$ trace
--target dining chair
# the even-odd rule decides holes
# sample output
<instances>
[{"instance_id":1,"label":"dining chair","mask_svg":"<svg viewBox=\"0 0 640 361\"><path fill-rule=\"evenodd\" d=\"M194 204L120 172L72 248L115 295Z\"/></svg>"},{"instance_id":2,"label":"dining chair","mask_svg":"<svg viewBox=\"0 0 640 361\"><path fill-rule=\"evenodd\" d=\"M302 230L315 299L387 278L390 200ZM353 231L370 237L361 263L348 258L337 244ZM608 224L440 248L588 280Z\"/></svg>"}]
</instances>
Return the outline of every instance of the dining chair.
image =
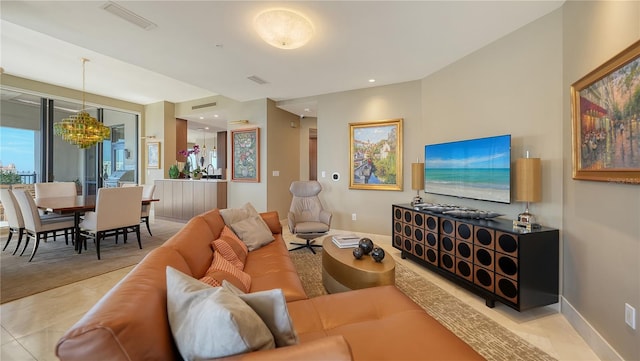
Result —
<instances>
[{"instance_id":1,"label":"dining chair","mask_svg":"<svg viewBox=\"0 0 640 361\"><path fill-rule=\"evenodd\" d=\"M124 234L126 243L126 234L131 230L136 233L139 248L142 249L140 237L140 207L142 200L142 195L143 187L121 187L117 188L99 188L96 199L96 206L94 212L86 212L84 219L79 226L85 243L87 237L94 239L96 246L96 253L99 260L101 259L100 254L100 241L109 235L117 235L121 230Z\"/></svg>"},{"instance_id":2,"label":"dining chair","mask_svg":"<svg viewBox=\"0 0 640 361\"><path fill-rule=\"evenodd\" d=\"M25 228L23 217L18 203L12 191L8 188L0 189L0 201L4 207L5 213L9 228L9 234L5 244L2 250L5 251L12 238L13 234L17 233L18 235L17 244L15 249L12 254L15 255L21 243Z\"/></svg>"},{"instance_id":3,"label":"dining chair","mask_svg":"<svg viewBox=\"0 0 640 361\"><path fill-rule=\"evenodd\" d=\"M67 231L75 229L75 223L72 217L49 217L41 218L34 200L29 192L25 190L15 190L13 192L22 213L25 227L25 232L27 235L24 246L20 254L21 257L28 245L31 237L35 237L35 242L29 262L31 262L37 252L40 241L47 233L61 230L65 230L65 238L68 244Z\"/></svg>"},{"instance_id":4,"label":"dining chair","mask_svg":"<svg viewBox=\"0 0 640 361\"><path fill-rule=\"evenodd\" d=\"M151 204L141 204L141 222L144 222L149 234L152 235L150 228L149 221L149 217L151 206ZM141 186L143 187L142 199L152 199L155 191L156 186L153 184L146 184ZM124 183L121 187L134 187L139 185L133 183Z\"/></svg>"},{"instance_id":5,"label":"dining chair","mask_svg":"<svg viewBox=\"0 0 640 361\"><path fill-rule=\"evenodd\" d=\"M59 197L76 196L77 194L76 186L75 182L45 182L41 183L34 183L35 193L35 198L46 198ZM39 209L38 211L41 216L46 215L50 217L57 217L61 215L59 215L48 213L46 211ZM54 241L56 237L56 234L54 231L53 235ZM67 237L66 231L64 236Z\"/></svg>"}]
</instances>

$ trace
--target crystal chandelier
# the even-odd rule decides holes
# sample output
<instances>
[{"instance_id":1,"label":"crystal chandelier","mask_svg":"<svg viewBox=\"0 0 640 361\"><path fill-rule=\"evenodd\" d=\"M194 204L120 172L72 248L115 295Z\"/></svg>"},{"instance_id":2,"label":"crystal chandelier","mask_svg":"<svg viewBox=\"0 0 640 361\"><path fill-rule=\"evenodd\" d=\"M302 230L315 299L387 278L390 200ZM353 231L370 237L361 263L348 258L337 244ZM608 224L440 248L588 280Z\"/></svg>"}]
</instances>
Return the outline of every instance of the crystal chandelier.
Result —
<instances>
[{"instance_id":1,"label":"crystal chandelier","mask_svg":"<svg viewBox=\"0 0 640 361\"><path fill-rule=\"evenodd\" d=\"M85 64L89 59L82 58L83 73L82 74L82 110L78 113L70 116L54 124L54 134L60 136L66 141L77 146L82 149L88 148L104 140L110 139L110 128L105 126L95 118L85 111Z\"/></svg>"}]
</instances>

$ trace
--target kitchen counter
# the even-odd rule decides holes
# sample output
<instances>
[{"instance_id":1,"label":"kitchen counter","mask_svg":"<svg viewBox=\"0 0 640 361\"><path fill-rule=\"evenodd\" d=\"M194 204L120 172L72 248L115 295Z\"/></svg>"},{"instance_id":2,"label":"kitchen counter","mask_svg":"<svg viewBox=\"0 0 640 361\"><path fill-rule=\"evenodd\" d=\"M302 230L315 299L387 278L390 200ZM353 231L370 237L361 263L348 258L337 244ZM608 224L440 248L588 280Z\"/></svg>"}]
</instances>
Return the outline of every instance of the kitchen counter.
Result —
<instances>
[{"instance_id":1,"label":"kitchen counter","mask_svg":"<svg viewBox=\"0 0 640 361\"><path fill-rule=\"evenodd\" d=\"M155 209L155 217L169 220L186 222L194 216L211 209L218 208L222 209L227 207L227 180L221 179L202 179L198 180L188 179L163 179L153 182L156 186L155 195L161 200L154 205Z\"/></svg>"}]
</instances>

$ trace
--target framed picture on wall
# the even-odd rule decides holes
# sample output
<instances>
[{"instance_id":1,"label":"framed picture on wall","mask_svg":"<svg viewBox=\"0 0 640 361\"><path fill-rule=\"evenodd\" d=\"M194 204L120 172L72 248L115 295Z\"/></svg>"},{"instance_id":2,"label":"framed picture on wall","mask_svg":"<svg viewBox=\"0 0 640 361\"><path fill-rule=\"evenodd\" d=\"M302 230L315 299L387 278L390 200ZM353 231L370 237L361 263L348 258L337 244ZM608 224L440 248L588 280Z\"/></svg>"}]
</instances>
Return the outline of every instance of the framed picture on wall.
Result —
<instances>
[{"instance_id":1,"label":"framed picture on wall","mask_svg":"<svg viewBox=\"0 0 640 361\"><path fill-rule=\"evenodd\" d=\"M572 107L572 129L573 179L640 184L640 41L638 41L572 85L571 89Z\"/></svg>"},{"instance_id":2,"label":"framed picture on wall","mask_svg":"<svg viewBox=\"0 0 640 361\"><path fill-rule=\"evenodd\" d=\"M389 120L349 123L350 133L350 156L350 177L349 188L354 189L381 190L402 190L403 186L402 177L402 119L393 119Z\"/></svg>"},{"instance_id":3,"label":"framed picture on wall","mask_svg":"<svg viewBox=\"0 0 640 361\"><path fill-rule=\"evenodd\" d=\"M250 129L231 130L232 159L231 180L238 182L259 182L260 168L259 170L260 160L260 153L259 155L260 146L259 142L260 136L260 128L252 128Z\"/></svg>"},{"instance_id":4,"label":"framed picture on wall","mask_svg":"<svg viewBox=\"0 0 640 361\"><path fill-rule=\"evenodd\" d=\"M160 151L160 142L147 142L147 169L160 169L160 162L161 158Z\"/></svg>"}]
</instances>

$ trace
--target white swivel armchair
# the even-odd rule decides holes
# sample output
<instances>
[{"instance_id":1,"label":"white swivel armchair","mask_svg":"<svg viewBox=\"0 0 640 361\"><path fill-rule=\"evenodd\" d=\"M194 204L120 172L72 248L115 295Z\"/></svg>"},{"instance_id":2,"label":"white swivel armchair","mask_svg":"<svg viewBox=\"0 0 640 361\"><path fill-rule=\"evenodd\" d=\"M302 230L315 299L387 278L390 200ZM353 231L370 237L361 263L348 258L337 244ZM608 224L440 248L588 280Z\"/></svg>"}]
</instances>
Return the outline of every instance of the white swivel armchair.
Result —
<instances>
[{"instance_id":1,"label":"white swivel armchair","mask_svg":"<svg viewBox=\"0 0 640 361\"><path fill-rule=\"evenodd\" d=\"M288 225L291 233L302 239L307 241L304 243L291 242L291 244L299 246L289 250L295 250L303 248L308 248L311 252L315 254L314 247L322 247L322 245L313 244L315 239L329 232L332 215L331 213L323 209L322 205L318 196L322 189L320 183L316 181L296 181L291 184L290 189L293 197L288 216Z\"/></svg>"},{"instance_id":2,"label":"white swivel armchair","mask_svg":"<svg viewBox=\"0 0 640 361\"><path fill-rule=\"evenodd\" d=\"M86 237L95 239L97 258L100 259L100 241L108 235L117 234L121 231L124 233L126 241L126 234L131 228L136 234L139 248L142 249L140 237L140 218L141 214L140 207L142 200L142 195L143 187L122 187L118 188L100 188L97 195L95 212L86 212L84 219L79 225L86 242Z\"/></svg>"}]
</instances>

